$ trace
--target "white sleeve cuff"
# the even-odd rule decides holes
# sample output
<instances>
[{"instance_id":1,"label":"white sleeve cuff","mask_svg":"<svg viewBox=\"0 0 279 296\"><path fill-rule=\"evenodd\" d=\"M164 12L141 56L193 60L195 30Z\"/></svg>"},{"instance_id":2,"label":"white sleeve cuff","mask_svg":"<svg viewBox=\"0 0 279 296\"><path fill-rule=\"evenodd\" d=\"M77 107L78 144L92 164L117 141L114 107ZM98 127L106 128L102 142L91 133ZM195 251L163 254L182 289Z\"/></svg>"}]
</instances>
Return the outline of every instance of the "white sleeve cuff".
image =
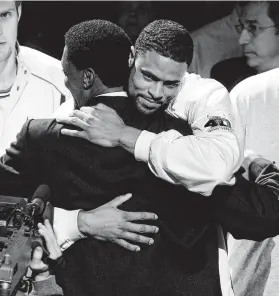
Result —
<instances>
[{"instance_id":1,"label":"white sleeve cuff","mask_svg":"<svg viewBox=\"0 0 279 296\"><path fill-rule=\"evenodd\" d=\"M140 133L140 134L136 142L134 154L135 158L139 161L148 162L149 158L150 148L152 142L157 136L158 135L144 130Z\"/></svg>"},{"instance_id":2,"label":"white sleeve cuff","mask_svg":"<svg viewBox=\"0 0 279 296\"><path fill-rule=\"evenodd\" d=\"M80 209L76 210L72 210L70 211L55 207L54 210L54 217L53 226L57 241L63 252L66 249L76 241L78 240L86 237L79 231L78 226L77 220Z\"/></svg>"}]
</instances>

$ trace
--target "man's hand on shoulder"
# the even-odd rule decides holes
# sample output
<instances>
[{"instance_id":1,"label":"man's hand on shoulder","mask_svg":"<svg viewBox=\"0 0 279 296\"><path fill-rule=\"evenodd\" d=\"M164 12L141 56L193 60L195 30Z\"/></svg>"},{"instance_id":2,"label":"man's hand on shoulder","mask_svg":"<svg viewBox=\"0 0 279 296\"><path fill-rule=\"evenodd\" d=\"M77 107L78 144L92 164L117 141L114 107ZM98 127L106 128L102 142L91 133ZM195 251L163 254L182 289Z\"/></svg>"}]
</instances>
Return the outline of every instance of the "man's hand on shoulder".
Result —
<instances>
[{"instance_id":1,"label":"man's hand on shoulder","mask_svg":"<svg viewBox=\"0 0 279 296\"><path fill-rule=\"evenodd\" d=\"M83 107L79 110L74 110L69 117L64 117L56 118L57 122L71 125L78 128L77 130L63 128L60 132L64 135L83 138L95 144L106 147L113 147L120 146L133 154L136 141L141 131L130 127L126 126L115 110L101 103L93 107Z\"/></svg>"},{"instance_id":2,"label":"man's hand on shoulder","mask_svg":"<svg viewBox=\"0 0 279 296\"><path fill-rule=\"evenodd\" d=\"M82 233L90 235L99 240L108 241L115 243L131 251L139 251L140 247L131 243L131 242L148 244L151 245L154 241L149 237L142 235L146 233L156 233L159 231L158 227L154 226L134 223L133 221L140 220L157 220L157 215L153 213L143 212L128 212L117 209L118 205L119 206L131 198L131 194L128 194L117 197L108 203L100 207L90 211L80 211L78 217L78 228Z\"/></svg>"}]
</instances>

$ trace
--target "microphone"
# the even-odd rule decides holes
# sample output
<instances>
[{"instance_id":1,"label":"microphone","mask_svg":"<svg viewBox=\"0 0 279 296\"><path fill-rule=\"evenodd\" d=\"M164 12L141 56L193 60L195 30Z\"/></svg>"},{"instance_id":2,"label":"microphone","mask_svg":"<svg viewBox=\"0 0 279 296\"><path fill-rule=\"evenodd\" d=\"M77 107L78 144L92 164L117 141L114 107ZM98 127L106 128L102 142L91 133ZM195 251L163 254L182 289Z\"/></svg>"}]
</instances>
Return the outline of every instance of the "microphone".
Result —
<instances>
[{"instance_id":1,"label":"microphone","mask_svg":"<svg viewBox=\"0 0 279 296\"><path fill-rule=\"evenodd\" d=\"M50 198L51 194L50 187L44 184L40 184L34 193L31 200L31 203L28 203L27 206L28 212L31 213L31 216L37 216L43 214L46 204Z\"/></svg>"},{"instance_id":2,"label":"microphone","mask_svg":"<svg viewBox=\"0 0 279 296\"><path fill-rule=\"evenodd\" d=\"M53 219L53 208L48 201L50 199L51 193L50 187L44 184L40 184L34 193L31 200L31 203L27 204L28 208L28 211L32 217L33 223L33 227L39 222L43 222L43 220L47 218L50 222L52 225ZM37 232L37 228L33 236L32 240L31 249L32 251L31 256L33 256L33 253L36 247L39 246L43 249L43 257L47 256L48 257L49 256L49 252L47 250L45 241Z\"/></svg>"}]
</instances>

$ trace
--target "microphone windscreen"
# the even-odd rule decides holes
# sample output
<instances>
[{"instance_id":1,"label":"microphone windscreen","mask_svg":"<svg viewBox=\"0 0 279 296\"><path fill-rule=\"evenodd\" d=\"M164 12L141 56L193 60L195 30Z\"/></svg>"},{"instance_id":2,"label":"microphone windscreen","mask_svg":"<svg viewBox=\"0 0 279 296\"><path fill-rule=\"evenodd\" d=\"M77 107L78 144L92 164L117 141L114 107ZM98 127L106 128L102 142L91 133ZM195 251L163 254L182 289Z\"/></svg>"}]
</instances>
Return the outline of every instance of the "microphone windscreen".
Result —
<instances>
[{"instance_id":1,"label":"microphone windscreen","mask_svg":"<svg viewBox=\"0 0 279 296\"><path fill-rule=\"evenodd\" d=\"M50 198L51 194L50 188L46 185L44 184L40 184L34 193L31 199L31 203L26 204L28 209L29 207L29 211L33 212L33 215L39 215L43 213L45 208L46 204Z\"/></svg>"},{"instance_id":2,"label":"microphone windscreen","mask_svg":"<svg viewBox=\"0 0 279 296\"><path fill-rule=\"evenodd\" d=\"M32 201L33 200L37 198L41 199L45 204L50 198L51 194L51 192L49 186L45 184L41 184L41 186L40 184L34 193L32 197Z\"/></svg>"}]
</instances>

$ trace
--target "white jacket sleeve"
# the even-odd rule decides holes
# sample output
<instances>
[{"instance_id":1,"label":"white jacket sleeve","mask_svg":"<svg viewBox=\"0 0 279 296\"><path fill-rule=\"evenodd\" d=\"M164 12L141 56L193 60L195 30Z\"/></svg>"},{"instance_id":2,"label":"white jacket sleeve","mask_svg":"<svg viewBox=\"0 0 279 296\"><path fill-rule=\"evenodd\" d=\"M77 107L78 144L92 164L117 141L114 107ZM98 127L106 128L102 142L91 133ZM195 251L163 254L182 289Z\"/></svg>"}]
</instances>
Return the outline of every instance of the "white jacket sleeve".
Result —
<instances>
[{"instance_id":1,"label":"white jacket sleeve","mask_svg":"<svg viewBox=\"0 0 279 296\"><path fill-rule=\"evenodd\" d=\"M183 184L191 191L209 196L216 185L221 184L233 185L235 181L233 174L239 169L242 161L242 154L237 137L234 132L234 123L229 95L225 87L216 81L211 79L204 79L194 74L187 74L185 82L173 103L169 107L167 111L173 116L181 118L189 123L193 131L193 135L187 136L183 136L176 131L172 130L157 135L144 131L140 135L136 143L135 150L135 156L137 160L143 161L147 162L150 168L155 175L169 182L177 184Z\"/></svg>"}]
</instances>

